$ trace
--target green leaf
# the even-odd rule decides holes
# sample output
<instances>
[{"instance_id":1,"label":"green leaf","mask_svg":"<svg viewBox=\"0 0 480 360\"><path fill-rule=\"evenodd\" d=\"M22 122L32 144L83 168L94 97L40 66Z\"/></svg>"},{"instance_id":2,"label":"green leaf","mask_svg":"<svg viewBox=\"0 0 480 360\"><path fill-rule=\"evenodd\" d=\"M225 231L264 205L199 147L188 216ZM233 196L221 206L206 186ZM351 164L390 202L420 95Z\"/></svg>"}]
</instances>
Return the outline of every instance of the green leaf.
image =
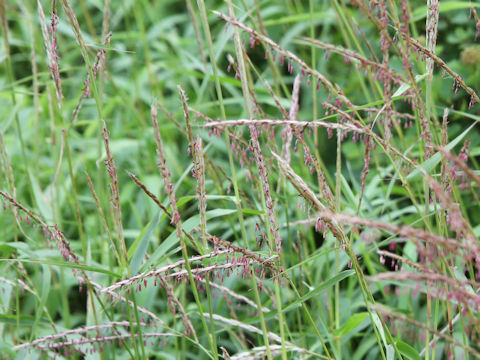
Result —
<instances>
[{"instance_id":1,"label":"green leaf","mask_svg":"<svg viewBox=\"0 0 480 360\"><path fill-rule=\"evenodd\" d=\"M248 215L264 215L265 213L264 211L260 210L252 209L248 209L242 209L242 213Z\"/></svg>"},{"instance_id":2,"label":"green leaf","mask_svg":"<svg viewBox=\"0 0 480 360\"><path fill-rule=\"evenodd\" d=\"M468 9L471 7L480 7L480 4L476 4L472 2L468 1L450 1L446 2L441 2L439 12L441 13L459 9ZM414 10L411 18L409 22L415 22L426 18L427 14L427 6L422 6L424 7L419 7Z\"/></svg>"},{"instance_id":3,"label":"green leaf","mask_svg":"<svg viewBox=\"0 0 480 360\"><path fill-rule=\"evenodd\" d=\"M24 263L34 263L44 265L57 266L67 268L71 268L78 269L83 271L87 271L105 274L115 278L120 278L121 275L99 267L83 265L81 264L76 264L68 262L62 261L31 259L0 259L0 261L9 262L17 261Z\"/></svg>"},{"instance_id":4,"label":"green leaf","mask_svg":"<svg viewBox=\"0 0 480 360\"><path fill-rule=\"evenodd\" d=\"M396 90L392 97L393 98L394 98L401 95L410 88L411 88L411 85L407 83L404 83ZM426 73L424 74L415 76L415 82L418 83L424 79L425 79L427 75Z\"/></svg>"},{"instance_id":5,"label":"green leaf","mask_svg":"<svg viewBox=\"0 0 480 360\"><path fill-rule=\"evenodd\" d=\"M0 314L0 323L3 323L15 325L17 324L17 315L15 314ZM35 316L23 315L19 318L20 325L28 326L32 326L33 325L35 321ZM50 324L50 323L47 318L41 318L38 323L43 325L47 325Z\"/></svg>"},{"instance_id":6,"label":"green leaf","mask_svg":"<svg viewBox=\"0 0 480 360\"><path fill-rule=\"evenodd\" d=\"M342 191L342 193L344 193L346 197L352 204L356 204L358 201L355 196L350 186L350 185L343 175L341 175Z\"/></svg>"},{"instance_id":7,"label":"green leaf","mask_svg":"<svg viewBox=\"0 0 480 360\"><path fill-rule=\"evenodd\" d=\"M16 248L6 244L0 244L0 258L9 258L11 254L16 252Z\"/></svg>"},{"instance_id":8,"label":"green leaf","mask_svg":"<svg viewBox=\"0 0 480 360\"><path fill-rule=\"evenodd\" d=\"M150 265L156 264L161 257L179 241L175 230L160 244L160 245L148 261L144 264L143 269L150 267ZM207 211L206 216L207 220L218 217L229 215L236 212L236 209L214 209L216 210ZM194 228L200 224L200 215L195 215L182 223L182 228L187 232L191 232Z\"/></svg>"},{"instance_id":9,"label":"green leaf","mask_svg":"<svg viewBox=\"0 0 480 360\"><path fill-rule=\"evenodd\" d=\"M396 180L397 182L398 176L398 172L394 172L391 179L385 196L385 200L383 203L382 210L381 208L380 214L383 214L386 207L390 202L390 196L394 187ZM406 151L402 154L406 155L412 150L415 144L412 144L412 145L408 147Z\"/></svg>"},{"instance_id":10,"label":"green leaf","mask_svg":"<svg viewBox=\"0 0 480 360\"><path fill-rule=\"evenodd\" d=\"M13 122L17 113L19 110L22 104L18 103L11 109L8 119L1 122L0 128L0 132L2 133L6 133L10 126ZM3 87L2 90L6 88L4 87Z\"/></svg>"},{"instance_id":11,"label":"green leaf","mask_svg":"<svg viewBox=\"0 0 480 360\"><path fill-rule=\"evenodd\" d=\"M144 258L147 250L149 241L153 232L160 222L161 214L160 209L155 216L147 225L128 250L128 258L130 261L130 270L133 275L137 274L137 273Z\"/></svg>"},{"instance_id":12,"label":"green leaf","mask_svg":"<svg viewBox=\"0 0 480 360\"><path fill-rule=\"evenodd\" d=\"M207 201L212 200L228 200L230 201L235 202L235 198L234 196L220 195L206 195L206 197ZM196 195L187 195L189 196L184 196L178 199L177 204L178 208L190 201L196 199Z\"/></svg>"},{"instance_id":13,"label":"green leaf","mask_svg":"<svg viewBox=\"0 0 480 360\"><path fill-rule=\"evenodd\" d=\"M405 257L411 261L416 262L418 257L418 253L417 246L411 241L407 241L404 246L403 251Z\"/></svg>"},{"instance_id":14,"label":"green leaf","mask_svg":"<svg viewBox=\"0 0 480 360\"><path fill-rule=\"evenodd\" d=\"M415 180L422 177L422 173L421 169L422 169L429 174L442 159L442 153L436 153L428 159L417 168L411 173L406 177L407 181ZM446 146L446 150L451 151L468 133L477 123L473 123L473 124L458 136Z\"/></svg>"},{"instance_id":15,"label":"green leaf","mask_svg":"<svg viewBox=\"0 0 480 360\"><path fill-rule=\"evenodd\" d=\"M393 346L392 345L388 345L386 349L386 356L387 360L394 360L395 351Z\"/></svg>"},{"instance_id":16,"label":"green leaf","mask_svg":"<svg viewBox=\"0 0 480 360\"><path fill-rule=\"evenodd\" d=\"M51 221L53 218L52 210L50 206L46 203L46 201L44 197L45 196L37 180L29 170L30 174L30 177L32 181L32 185L34 193L35 201L37 205L37 207L44 221Z\"/></svg>"},{"instance_id":17,"label":"green leaf","mask_svg":"<svg viewBox=\"0 0 480 360\"><path fill-rule=\"evenodd\" d=\"M327 288L332 286L338 282L352 275L356 272L353 270L345 270L326 281L321 284L313 290L308 293L284 308L282 312L286 312L292 309L298 307L302 303L315 296L322 291Z\"/></svg>"},{"instance_id":18,"label":"green leaf","mask_svg":"<svg viewBox=\"0 0 480 360\"><path fill-rule=\"evenodd\" d=\"M322 19L329 20L331 19L331 12L317 12L313 13L301 13L293 15L280 17L276 17L273 19L265 20L264 23L265 26L284 24L300 22L310 20Z\"/></svg>"},{"instance_id":19,"label":"green leaf","mask_svg":"<svg viewBox=\"0 0 480 360\"><path fill-rule=\"evenodd\" d=\"M404 355L410 359L415 360L421 360L421 358L416 350L411 346L401 340L397 339L396 341L396 345L399 351Z\"/></svg>"},{"instance_id":20,"label":"green leaf","mask_svg":"<svg viewBox=\"0 0 480 360\"><path fill-rule=\"evenodd\" d=\"M374 322L374 324L377 328L378 332L379 330L380 335L385 347L387 347L387 343L386 341L384 329L380 319L377 313L373 311L372 312L371 314Z\"/></svg>"},{"instance_id":21,"label":"green leaf","mask_svg":"<svg viewBox=\"0 0 480 360\"><path fill-rule=\"evenodd\" d=\"M333 333L337 336L343 336L347 334L353 330L368 316L368 312L360 312L362 313L357 313L351 316L348 320L341 328L338 329Z\"/></svg>"},{"instance_id":22,"label":"green leaf","mask_svg":"<svg viewBox=\"0 0 480 360\"><path fill-rule=\"evenodd\" d=\"M45 265L42 266L43 272L42 283L42 287L40 299L36 309L34 322L32 326L32 334L34 334L37 326L40 321L42 316L44 312L45 305L47 301L50 292L51 280L51 273L49 267Z\"/></svg>"},{"instance_id":23,"label":"green leaf","mask_svg":"<svg viewBox=\"0 0 480 360\"><path fill-rule=\"evenodd\" d=\"M286 270L285 271L285 272L289 272L295 269L304 265L309 262L314 260L317 258L327 254L336 250L337 249L331 248L333 249L328 249L315 254L299 263L296 264Z\"/></svg>"}]
</instances>

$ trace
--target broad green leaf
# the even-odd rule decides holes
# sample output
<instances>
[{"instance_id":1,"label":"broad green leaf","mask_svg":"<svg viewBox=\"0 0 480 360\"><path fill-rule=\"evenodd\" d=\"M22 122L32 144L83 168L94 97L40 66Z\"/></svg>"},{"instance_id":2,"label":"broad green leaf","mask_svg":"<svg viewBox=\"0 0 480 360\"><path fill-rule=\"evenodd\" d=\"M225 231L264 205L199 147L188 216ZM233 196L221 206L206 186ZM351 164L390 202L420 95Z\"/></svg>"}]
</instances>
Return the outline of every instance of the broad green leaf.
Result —
<instances>
[{"instance_id":1,"label":"broad green leaf","mask_svg":"<svg viewBox=\"0 0 480 360\"><path fill-rule=\"evenodd\" d=\"M406 177L407 181L415 180L422 177L422 173L421 169L428 173L430 173L435 167L435 166L439 164L442 159L442 153L436 153L428 159L417 168L411 173ZM473 123L473 124L458 136L446 146L446 150L451 151L468 133L477 123Z\"/></svg>"},{"instance_id":2,"label":"broad green leaf","mask_svg":"<svg viewBox=\"0 0 480 360\"><path fill-rule=\"evenodd\" d=\"M394 172L390 181L385 197L386 201L383 202L382 211L381 209L380 214L383 214L386 207L389 202L390 196L391 194L398 177L398 172ZM412 144L412 145L408 147L406 151L402 154L406 155L413 149L415 144ZM390 172L390 169L394 169L391 166L389 169Z\"/></svg>"},{"instance_id":3,"label":"broad green leaf","mask_svg":"<svg viewBox=\"0 0 480 360\"><path fill-rule=\"evenodd\" d=\"M154 264L170 249L179 242L176 232L177 231L173 231L160 245L151 257L145 264L142 268L144 269L149 267ZM236 212L238 210L228 209L214 209L216 210L207 211L206 216L207 220L218 217L229 215ZM194 228L200 224L200 215L195 215L182 223L182 228L187 232L191 232Z\"/></svg>"},{"instance_id":4,"label":"broad green leaf","mask_svg":"<svg viewBox=\"0 0 480 360\"><path fill-rule=\"evenodd\" d=\"M34 263L44 265L56 266L60 267L78 269L83 271L87 271L105 274L115 278L120 278L121 275L99 267L83 265L79 265L72 263L64 261L45 260L35 259L0 259L0 261L8 262L12 262L16 261L26 263Z\"/></svg>"},{"instance_id":5,"label":"broad green leaf","mask_svg":"<svg viewBox=\"0 0 480 360\"><path fill-rule=\"evenodd\" d=\"M195 77L201 79L202 79L206 76L203 72L190 70L184 68L172 67L171 71L181 74L187 75L191 77ZM238 80L233 79L229 77L222 76L218 76L221 83L233 85L238 86L236 87L241 88L241 82ZM211 75L207 78L211 81L214 81L215 79L213 75Z\"/></svg>"},{"instance_id":6,"label":"broad green leaf","mask_svg":"<svg viewBox=\"0 0 480 360\"><path fill-rule=\"evenodd\" d=\"M326 281L321 284L313 290L308 293L284 308L282 312L286 312L292 309L298 307L302 303L315 296L322 291L327 288L332 286L338 282L352 275L356 272L353 270L345 270Z\"/></svg>"},{"instance_id":7,"label":"broad green leaf","mask_svg":"<svg viewBox=\"0 0 480 360\"><path fill-rule=\"evenodd\" d=\"M42 190L35 176L29 171L30 173L30 177L32 181L32 185L34 193L34 195L38 210L39 210L42 217L44 221L51 221L53 218L52 210L51 208L47 203Z\"/></svg>"},{"instance_id":8,"label":"broad green leaf","mask_svg":"<svg viewBox=\"0 0 480 360\"><path fill-rule=\"evenodd\" d=\"M421 360L421 358L416 350L411 346L401 340L396 340L396 345L398 349L402 354L410 359L415 360Z\"/></svg>"},{"instance_id":9,"label":"broad green leaf","mask_svg":"<svg viewBox=\"0 0 480 360\"><path fill-rule=\"evenodd\" d=\"M263 25L267 26L292 23L320 19L330 20L332 13L330 12L316 12L314 13L302 13L289 16L277 17L273 19L265 20Z\"/></svg>"},{"instance_id":10,"label":"broad green leaf","mask_svg":"<svg viewBox=\"0 0 480 360\"><path fill-rule=\"evenodd\" d=\"M18 103L11 109L9 116L7 120L2 121L0 127L0 131L1 133L5 133L7 131L14 120L18 111L20 110L21 105L22 104ZM4 89L3 87L2 90Z\"/></svg>"},{"instance_id":11,"label":"broad green leaf","mask_svg":"<svg viewBox=\"0 0 480 360\"><path fill-rule=\"evenodd\" d=\"M380 335L385 347L387 347L387 343L386 341L384 329L380 319L377 313L373 311L372 312L371 314L375 325Z\"/></svg>"},{"instance_id":12,"label":"broad green leaf","mask_svg":"<svg viewBox=\"0 0 480 360\"><path fill-rule=\"evenodd\" d=\"M29 352L29 349L23 348L18 351L14 352L14 351L10 349L7 349L5 350L11 352L10 357L11 358L15 360L22 360L28 358L33 359L31 360L36 360L36 358L32 358L32 354L33 353Z\"/></svg>"},{"instance_id":13,"label":"broad green leaf","mask_svg":"<svg viewBox=\"0 0 480 360\"><path fill-rule=\"evenodd\" d=\"M460 115L466 118L468 118L476 121L476 122L480 121L480 116L470 113L453 109L449 109L450 113ZM437 108L439 108L438 106ZM443 111L443 108L442 109Z\"/></svg>"},{"instance_id":14,"label":"broad green leaf","mask_svg":"<svg viewBox=\"0 0 480 360\"><path fill-rule=\"evenodd\" d=\"M440 3L440 10L439 8L440 13L461 9L470 9L470 7L480 7L480 4L469 1L449 1ZM415 22L426 18L427 14L427 6L417 7L413 12L410 22Z\"/></svg>"},{"instance_id":15,"label":"broad green leaf","mask_svg":"<svg viewBox=\"0 0 480 360\"><path fill-rule=\"evenodd\" d=\"M335 331L334 334L337 336L343 336L347 334L356 328L368 315L368 313L364 312L360 312L362 313L357 313L351 316L343 326Z\"/></svg>"},{"instance_id":16,"label":"broad green leaf","mask_svg":"<svg viewBox=\"0 0 480 360\"><path fill-rule=\"evenodd\" d=\"M252 209L248 209L242 209L242 213L248 215L264 215L265 213L264 211L260 210Z\"/></svg>"},{"instance_id":17,"label":"broad green leaf","mask_svg":"<svg viewBox=\"0 0 480 360\"><path fill-rule=\"evenodd\" d=\"M396 90L392 97L393 98L394 98L401 95L411 87L411 85L407 83L404 83ZM424 79L427 75L426 73L424 74L415 76L415 82L418 83Z\"/></svg>"},{"instance_id":18,"label":"broad green leaf","mask_svg":"<svg viewBox=\"0 0 480 360\"><path fill-rule=\"evenodd\" d=\"M15 325L17 324L17 316L14 314L10 314L6 313L8 314L0 314L0 323L3 323ZM33 325L35 321L35 317L33 316L25 315L21 315L19 319L20 324L23 325L27 326L31 326ZM40 325L41 324L50 324L50 323L47 318L44 318L39 320Z\"/></svg>"},{"instance_id":19,"label":"broad green leaf","mask_svg":"<svg viewBox=\"0 0 480 360\"><path fill-rule=\"evenodd\" d=\"M34 322L32 326L32 334L34 334L37 326L44 312L45 305L47 301L50 292L51 280L51 275L50 268L44 264L42 267L43 272L42 283L42 288L39 302L36 309Z\"/></svg>"},{"instance_id":20,"label":"broad green leaf","mask_svg":"<svg viewBox=\"0 0 480 360\"><path fill-rule=\"evenodd\" d=\"M392 345L388 345L386 349L386 356L387 360L394 360L395 350L393 346Z\"/></svg>"},{"instance_id":21,"label":"broad green leaf","mask_svg":"<svg viewBox=\"0 0 480 360\"><path fill-rule=\"evenodd\" d=\"M0 244L0 257L3 258L9 258L11 254L15 252L16 250L15 248L9 245L5 244Z\"/></svg>"},{"instance_id":22,"label":"broad green leaf","mask_svg":"<svg viewBox=\"0 0 480 360\"><path fill-rule=\"evenodd\" d=\"M160 222L161 214L160 209L155 216L143 230L128 250L128 258L130 261L130 270L133 276L137 273L144 258L147 250L149 241L153 232Z\"/></svg>"},{"instance_id":23,"label":"broad green leaf","mask_svg":"<svg viewBox=\"0 0 480 360\"><path fill-rule=\"evenodd\" d=\"M351 204L356 204L358 200L356 198L348 182L343 175L341 175L342 191L349 200Z\"/></svg>"},{"instance_id":24,"label":"broad green leaf","mask_svg":"<svg viewBox=\"0 0 480 360\"><path fill-rule=\"evenodd\" d=\"M226 200L230 201L235 202L235 197L233 196L219 195L206 195L206 197L207 201L212 200ZM196 199L196 195L187 195L189 196L184 196L178 199L177 204L178 207L180 207L188 202Z\"/></svg>"},{"instance_id":25,"label":"broad green leaf","mask_svg":"<svg viewBox=\"0 0 480 360\"><path fill-rule=\"evenodd\" d=\"M285 271L285 272L289 272L307 263L316 259L317 258L327 254L336 250L333 247L332 249L328 249L324 251L322 251L317 254L313 255L299 263L298 263L291 267L286 270Z\"/></svg>"},{"instance_id":26,"label":"broad green leaf","mask_svg":"<svg viewBox=\"0 0 480 360\"><path fill-rule=\"evenodd\" d=\"M418 250L416 245L411 241L407 241L404 246L403 251L405 257L411 261L416 262L418 257Z\"/></svg>"}]
</instances>

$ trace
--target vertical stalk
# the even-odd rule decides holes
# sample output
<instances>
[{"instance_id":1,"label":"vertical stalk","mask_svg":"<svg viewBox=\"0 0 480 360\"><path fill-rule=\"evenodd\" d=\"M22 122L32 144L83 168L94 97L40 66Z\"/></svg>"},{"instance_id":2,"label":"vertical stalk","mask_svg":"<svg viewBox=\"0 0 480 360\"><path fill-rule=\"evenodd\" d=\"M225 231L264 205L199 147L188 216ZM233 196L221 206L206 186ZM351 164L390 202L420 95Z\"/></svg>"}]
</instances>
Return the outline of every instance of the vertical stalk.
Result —
<instances>
[{"instance_id":1,"label":"vertical stalk","mask_svg":"<svg viewBox=\"0 0 480 360\"><path fill-rule=\"evenodd\" d=\"M226 116L218 70L215 60L215 54L206 11L204 0L197 0L197 5L199 9L202 23L207 41L209 54L215 81L215 85L221 113L221 119L226 121ZM235 196L235 200L241 232L246 246L248 247L248 238L242 212L241 200L239 192L238 183L232 152L228 151L230 169L232 173L232 179ZM262 305L259 293L255 275L252 275L252 286L258 309L264 342L266 347L267 357L272 360L271 352L269 345L268 332L262 309ZM224 136L227 147L228 150L230 149L230 140L226 131Z\"/></svg>"},{"instance_id":2,"label":"vertical stalk","mask_svg":"<svg viewBox=\"0 0 480 360\"><path fill-rule=\"evenodd\" d=\"M8 24L6 16L5 0L0 0L0 22L3 34L5 52L5 69L9 83L13 84L15 80L11 57L8 33ZM28 190L32 204L35 204L35 200L31 176L28 167L29 162L26 154L25 145L21 129L20 120L18 116L18 111L15 111L15 126L20 144L23 165L28 184ZM16 107L17 104L15 96L15 90L14 86L10 86L10 95L13 106Z\"/></svg>"},{"instance_id":3,"label":"vertical stalk","mask_svg":"<svg viewBox=\"0 0 480 360\"><path fill-rule=\"evenodd\" d=\"M195 284L195 279L191 270L190 261L188 255L188 251L182 228L182 224L179 211L178 210L174 186L171 181L171 174L167 166L163 144L160 135L157 118L157 110L155 104L152 104L151 109L151 115L154 128L155 140L157 145L158 165L162 177L164 182L164 190L170 200L170 204L172 209L171 214L171 224L175 225L177 236L180 242L182 254L184 259L191 289L200 315L201 321L203 326L213 355L216 360L218 359L218 351L215 343L214 334L211 334L205 319L203 307L199 297L197 288Z\"/></svg>"},{"instance_id":4,"label":"vertical stalk","mask_svg":"<svg viewBox=\"0 0 480 360\"><path fill-rule=\"evenodd\" d=\"M275 216L273 208L273 204L270 198L268 180L266 174L258 138L255 127L251 124L250 131L255 155L260 176L263 183L263 189L260 188L261 196L263 207L268 216L266 217L267 237L269 241L271 249L276 251L280 257L281 246L277 226L273 223ZM234 30L234 40L238 64L238 70L240 74L245 109L249 119L253 119L250 94L247 76L247 71L243 57L243 51L238 30L235 26ZM276 299L277 303L278 319L280 329L282 352L282 359L286 360L287 358L285 343L284 318L282 312L282 302L279 285L280 277L274 281ZM228 4L230 15L234 19L233 7L230 0ZM267 356L272 354L267 352ZM258 309L261 313L261 308Z\"/></svg>"},{"instance_id":5,"label":"vertical stalk","mask_svg":"<svg viewBox=\"0 0 480 360\"><path fill-rule=\"evenodd\" d=\"M84 258L84 261L88 261L87 256L87 244L84 232L81 214L78 199L76 181L74 176L73 169L72 161L68 139L68 131L64 130L65 151L67 158L68 165L72 188L72 194L74 202L75 211L75 215L77 222L78 229L82 247L82 254Z\"/></svg>"},{"instance_id":6,"label":"vertical stalk","mask_svg":"<svg viewBox=\"0 0 480 360\"><path fill-rule=\"evenodd\" d=\"M336 212L339 213L341 204L341 170L342 166L341 157L341 142L342 132L337 130L337 147L336 170L335 202ZM340 297L339 282L337 282L334 287L335 297L335 328L338 329L340 328ZM335 254L335 272L337 275L340 271L340 247L337 243ZM341 339L339 336L336 341L337 350L341 359Z\"/></svg>"}]
</instances>

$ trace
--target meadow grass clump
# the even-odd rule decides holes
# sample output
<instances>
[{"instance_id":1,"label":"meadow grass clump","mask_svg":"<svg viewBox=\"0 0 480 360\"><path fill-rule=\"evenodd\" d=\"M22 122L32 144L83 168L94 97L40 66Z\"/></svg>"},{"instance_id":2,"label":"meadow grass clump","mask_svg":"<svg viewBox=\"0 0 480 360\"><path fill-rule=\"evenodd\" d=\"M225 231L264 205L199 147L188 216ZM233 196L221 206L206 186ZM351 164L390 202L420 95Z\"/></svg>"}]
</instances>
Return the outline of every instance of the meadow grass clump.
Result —
<instances>
[{"instance_id":1,"label":"meadow grass clump","mask_svg":"<svg viewBox=\"0 0 480 360\"><path fill-rule=\"evenodd\" d=\"M0 307L2 311L0 353L3 358L265 359L480 359L480 224L478 220L478 173L479 69L476 52L479 29L478 4L449 1L307 1L191 1L132 2L52 1L0 2L4 72L0 73L2 115L0 123L0 268Z\"/></svg>"}]
</instances>

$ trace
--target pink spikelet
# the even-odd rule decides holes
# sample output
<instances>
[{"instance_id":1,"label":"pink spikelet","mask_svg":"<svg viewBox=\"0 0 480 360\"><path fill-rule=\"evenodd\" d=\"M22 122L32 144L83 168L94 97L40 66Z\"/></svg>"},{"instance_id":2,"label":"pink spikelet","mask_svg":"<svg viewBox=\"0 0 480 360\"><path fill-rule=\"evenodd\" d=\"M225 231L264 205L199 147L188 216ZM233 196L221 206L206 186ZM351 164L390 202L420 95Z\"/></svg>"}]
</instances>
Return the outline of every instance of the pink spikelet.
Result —
<instances>
[{"instance_id":1,"label":"pink spikelet","mask_svg":"<svg viewBox=\"0 0 480 360\"><path fill-rule=\"evenodd\" d=\"M475 22L476 32L474 40L476 41L480 35L480 19L477 13L475 8L472 5L471 7L471 14L473 14Z\"/></svg>"},{"instance_id":2,"label":"pink spikelet","mask_svg":"<svg viewBox=\"0 0 480 360\"><path fill-rule=\"evenodd\" d=\"M251 141L253 150L257 164L263 190L271 232L274 244L270 244L272 247L275 246L275 249L279 254L281 250L281 239L279 235L278 227L271 194L267 175L267 171L261 149L258 137L258 133L257 128L253 125L249 125L251 136Z\"/></svg>"},{"instance_id":3,"label":"pink spikelet","mask_svg":"<svg viewBox=\"0 0 480 360\"><path fill-rule=\"evenodd\" d=\"M119 185L115 160L112 153L110 149L110 142L109 133L106 122L104 122L102 134L103 136L105 149L107 158L104 163L110 179L111 201L112 208L116 227L121 248L123 254L126 254L126 248L124 235L123 231L122 216L120 200L120 196Z\"/></svg>"},{"instance_id":4,"label":"pink spikelet","mask_svg":"<svg viewBox=\"0 0 480 360\"><path fill-rule=\"evenodd\" d=\"M371 158L371 146L372 144L370 138L366 138L365 141L365 148L364 163L364 167L362 171L361 180L361 182L362 194L364 190L366 178L369 171L369 166Z\"/></svg>"},{"instance_id":5,"label":"pink spikelet","mask_svg":"<svg viewBox=\"0 0 480 360\"><path fill-rule=\"evenodd\" d=\"M73 250L69 242L62 231L59 228L57 224L49 225L41 218L19 202L12 196L0 190L0 196L9 203L12 208L25 214L25 220L27 224L32 223L36 224L42 232L48 246L53 249L55 245L65 261L72 263L79 264L80 260ZM72 270L74 277L77 277L80 284L87 278L86 274L82 271L75 268ZM17 218L22 219L21 215ZM81 272L81 276L77 275Z\"/></svg>"},{"instance_id":6,"label":"pink spikelet","mask_svg":"<svg viewBox=\"0 0 480 360\"><path fill-rule=\"evenodd\" d=\"M158 159L157 165L159 169L164 182L164 191L170 199L172 209L172 213L171 224L176 225L180 220L180 215L177 208L177 204L173 182L172 184L171 179L171 174L167 166L163 145L160 135L157 118L157 110L156 106L152 103L151 110L151 114L154 127L155 137L157 145L158 150L157 151Z\"/></svg>"},{"instance_id":7,"label":"pink spikelet","mask_svg":"<svg viewBox=\"0 0 480 360\"><path fill-rule=\"evenodd\" d=\"M199 135L194 142L194 167L195 177L197 181L196 192L196 196L199 202L198 206L200 213L202 228L206 230L206 215L207 201L205 187L205 166L203 154L203 148L202 141ZM201 240L203 241L204 246L208 246L205 238Z\"/></svg>"},{"instance_id":8,"label":"pink spikelet","mask_svg":"<svg viewBox=\"0 0 480 360\"><path fill-rule=\"evenodd\" d=\"M469 109L470 109L475 105L476 101L474 96L471 96L471 98L469 104Z\"/></svg>"},{"instance_id":9,"label":"pink spikelet","mask_svg":"<svg viewBox=\"0 0 480 360\"><path fill-rule=\"evenodd\" d=\"M61 101L64 97L62 92L62 88L61 79L59 71L59 61L60 57L57 51L57 40L56 35L57 31L57 27L59 20L58 16L54 13L52 13L51 19L49 27L49 45L47 45L47 53L49 53L49 67L55 84L56 94L59 106L61 105Z\"/></svg>"},{"instance_id":10,"label":"pink spikelet","mask_svg":"<svg viewBox=\"0 0 480 360\"><path fill-rule=\"evenodd\" d=\"M106 63L106 57L107 49L101 49L97 52L94 63L92 67L92 71L94 79L96 79L98 73L105 69ZM92 81L89 73L84 86L84 91L83 96L87 97L91 97L90 85ZM105 47L110 45L112 33L110 31L105 37L103 44Z\"/></svg>"}]
</instances>

